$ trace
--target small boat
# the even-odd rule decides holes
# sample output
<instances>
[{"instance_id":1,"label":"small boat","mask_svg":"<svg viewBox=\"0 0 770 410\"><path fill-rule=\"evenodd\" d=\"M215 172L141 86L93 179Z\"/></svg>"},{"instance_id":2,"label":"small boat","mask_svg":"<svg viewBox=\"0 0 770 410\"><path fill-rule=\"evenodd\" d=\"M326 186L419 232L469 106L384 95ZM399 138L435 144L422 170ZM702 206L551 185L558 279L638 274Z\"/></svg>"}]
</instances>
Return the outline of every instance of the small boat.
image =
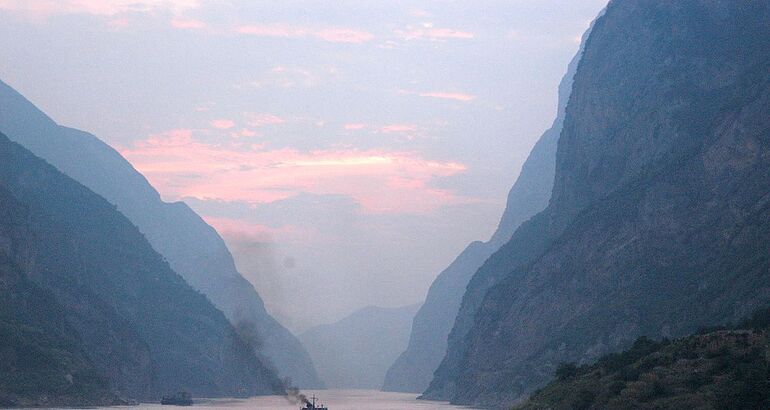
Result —
<instances>
[{"instance_id":1,"label":"small boat","mask_svg":"<svg viewBox=\"0 0 770 410\"><path fill-rule=\"evenodd\" d=\"M304 407L300 408L300 410L328 410L328 408L321 404L316 404L317 397L313 396L310 401L306 402Z\"/></svg>"},{"instance_id":2,"label":"small boat","mask_svg":"<svg viewBox=\"0 0 770 410\"><path fill-rule=\"evenodd\" d=\"M163 405L188 406L192 406L193 402L191 394L187 392L177 392L179 393L169 396L164 396L161 401L162 406Z\"/></svg>"}]
</instances>

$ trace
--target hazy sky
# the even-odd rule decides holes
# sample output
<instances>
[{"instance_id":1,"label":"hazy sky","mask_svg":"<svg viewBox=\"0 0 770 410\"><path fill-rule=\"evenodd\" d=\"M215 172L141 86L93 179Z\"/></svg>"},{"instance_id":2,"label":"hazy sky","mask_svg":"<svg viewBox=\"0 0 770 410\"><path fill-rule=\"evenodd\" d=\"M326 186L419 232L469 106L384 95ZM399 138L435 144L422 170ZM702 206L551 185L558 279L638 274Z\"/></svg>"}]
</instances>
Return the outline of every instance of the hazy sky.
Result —
<instances>
[{"instance_id":1,"label":"hazy sky","mask_svg":"<svg viewBox=\"0 0 770 410\"><path fill-rule=\"evenodd\" d=\"M398 306L421 302L432 280L472 240L487 240L501 215L507 193L532 145L555 116L557 85L578 45L579 38L607 0L322 1L90 0L0 0L0 76L60 123L94 133L123 153L153 184L167 201L184 200L220 231L229 244L241 272L256 285L272 313L293 330L334 320L365 305Z\"/></svg>"}]
</instances>

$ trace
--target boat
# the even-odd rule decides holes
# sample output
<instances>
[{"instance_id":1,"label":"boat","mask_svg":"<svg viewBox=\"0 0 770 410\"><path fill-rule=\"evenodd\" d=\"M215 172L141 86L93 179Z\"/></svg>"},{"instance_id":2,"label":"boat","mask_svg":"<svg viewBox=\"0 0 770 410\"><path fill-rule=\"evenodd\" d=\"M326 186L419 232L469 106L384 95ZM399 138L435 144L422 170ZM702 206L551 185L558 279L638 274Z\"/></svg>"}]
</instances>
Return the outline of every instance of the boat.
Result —
<instances>
[{"instance_id":1,"label":"boat","mask_svg":"<svg viewBox=\"0 0 770 410\"><path fill-rule=\"evenodd\" d=\"M314 395L310 401L306 401L305 406L300 408L300 410L328 410L328 408L321 404L316 405L317 399Z\"/></svg>"},{"instance_id":2,"label":"boat","mask_svg":"<svg viewBox=\"0 0 770 410\"><path fill-rule=\"evenodd\" d=\"M188 406L192 406L193 402L191 394L187 392L179 392L175 394L170 396L164 396L161 401L162 406L163 405Z\"/></svg>"}]
</instances>

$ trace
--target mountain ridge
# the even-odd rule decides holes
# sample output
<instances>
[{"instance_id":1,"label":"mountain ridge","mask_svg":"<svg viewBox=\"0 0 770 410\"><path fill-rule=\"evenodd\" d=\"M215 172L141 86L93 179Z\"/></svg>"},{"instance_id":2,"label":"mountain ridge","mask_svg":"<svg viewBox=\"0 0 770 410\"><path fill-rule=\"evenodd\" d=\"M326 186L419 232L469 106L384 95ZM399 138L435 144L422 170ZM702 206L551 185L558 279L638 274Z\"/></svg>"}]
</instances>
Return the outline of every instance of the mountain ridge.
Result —
<instances>
[{"instance_id":1,"label":"mountain ridge","mask_svg":"<svg viewBox=\"0 0 770 410\"><path fill-rule=\"evenodd\" d=\"M559 96L557 106L557 116L549 129L545 131L536 143L522 167L520 174L508 194L506 208L495 232L487 242L474 241L443 271L436 278L430 288L423 306L415 317L408 348L389 369L383 389L387 391L422 393L428 388L434 372L438 367L446 353L447 341L458 313L465 289L476 271L482 267L485 261L508 241L518 227L547 206L550 199L555 171L556 149L558 138L563 126L565 112L572 86L572 82L583 48L582 43L578 52L569 63L566 73L559 85Z\"/></svg>"},{"instance_id":2,"label":"mountain ridge","mask_svg":"<svg viewBox=\"0 0 770 410\"><path fill-rule=\"evenodd\" d=\"M165 203L143 175L138 172L115 150L92 134L71 128L60 126L8 85L0 81L0 131L112 203L138 227L157 251L167 259L173 269L182 276L196 289L207 295L235 326L245 325L255 328L259 333L259 354L265 359L269 359L283 376L302 387L321 387L309 356L294 335L276 321L267 311L262 300L252 285L238 273L231 255L219 234L183 202Z\"/></svg>"},{"instance_id":3,"label":"mountain ridge","mask_svg":"<svg viewBox=\"0 0 770 410\"><path fill-rule=\"evenodd\" d=\"M99 375L109 381L110 389L120 396L140 400L155 400L170 392L186 390L200 397L243 396L280 393L283 387L277 376L254 356L221 312L214 307L206 297L191 288L153 249L136 227L111 204L0 133L0 187L28 209L25 224L35 237L17 245L14 254L28 253L25 276L38 287L48 292L59 306L62 319L77 334L79 350L86 355ZM29 395L47 387L27 386Z\"/></svg>"},{"instance_id":4,"label":"mountain ridge","mask_svg":"<svg viewBox=\"0 0 770 410\"><path fill-rule=\"evenodd\" d=\"M612 1L590 34L577 72L557 153L557 170L550 207L519 228L510 242L486 262L469 284L446 355L425 397L448 399L459 404L505 406L547 382L560 361L592 362L605 353L624 349L640 335L656 338L686 335L701 326L730 322L745 316L770 298L770 261L755 244L767 242L770 226L762 216L768 202L769 169L770 49L758 39L767 38L770 30L764 23L770 13L766 3L689 0L675 3L660 1Z\"/></svg>"},{"instance_id":5,"label":"mountain ridge","mask_svg":"<svg viewBox=\"0 0 770 410\"><path fill-rule=\"evenodd\" d=\"M298 336L309 351L314 362L318 364L321 377L328 388L379 389L382 385L387 369L406 346L413 317L420 305L411 305L395 308L385 308L374 306L365 307L354 312L337 322L314 326Z\"/></svg>"}]
</instances>

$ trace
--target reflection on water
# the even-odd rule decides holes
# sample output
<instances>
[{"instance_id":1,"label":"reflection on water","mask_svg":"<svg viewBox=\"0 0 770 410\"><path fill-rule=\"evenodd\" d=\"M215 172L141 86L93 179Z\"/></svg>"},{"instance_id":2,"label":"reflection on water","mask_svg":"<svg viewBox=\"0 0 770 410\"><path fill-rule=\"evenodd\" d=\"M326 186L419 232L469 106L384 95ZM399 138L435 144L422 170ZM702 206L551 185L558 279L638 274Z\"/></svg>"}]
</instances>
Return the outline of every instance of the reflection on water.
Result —
<instances>
[{"instance_id":1,"label":"reflection on water","mask_svg":"<svg viewBox=\"0 0 770 410\"><path fill-rule=\"evenodd\" d=\"M363 390L324 390L322 391L302 391L309 397L313 395L317 396L319 404L324 404L331 410L436 410L469 409L466 407L452 406L445 403L416 400L416 394L391 393ZM236 399L196 400L194 409L260 409L283 410L298 410L301 405L289 403L284 397L276 396L267 396L241 400ZM151 404L144 404L139 406L125 407L126 409L145 410L164 410L183 409L180 407L155 405Z\"/></svg>"}]
</instances>

